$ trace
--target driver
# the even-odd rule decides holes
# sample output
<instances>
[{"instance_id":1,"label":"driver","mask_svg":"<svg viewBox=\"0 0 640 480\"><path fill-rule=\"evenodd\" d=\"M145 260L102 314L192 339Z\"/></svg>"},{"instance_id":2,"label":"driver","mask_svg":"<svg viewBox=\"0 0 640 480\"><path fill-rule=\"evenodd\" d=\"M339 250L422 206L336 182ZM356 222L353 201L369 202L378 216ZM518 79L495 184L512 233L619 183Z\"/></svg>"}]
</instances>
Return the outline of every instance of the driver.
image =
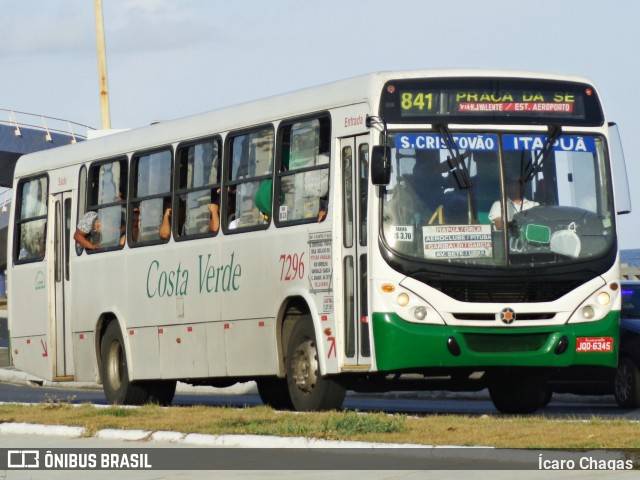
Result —
<instances>
[{"instance_id":1,"label":"driver","mask_svg":"<svg viewBox=\"0 0 640 480\"><path fill-rule=\"evenodd\" d=\"M523 195L524 190L522 181L519 177L508 179L506 184L507 204L507 221L510 222L515 214L515 213L530 209L539 205L539 203L528 199ZM492 205L488 216L490 221L494 224L496 229L502 230L504 226L502 215L502 210L501 201L497 200Z\"/></svg>"},{"instance_id":2,"label":"driver","mask_svg":"<svg viewBox=\"0 0 640 480\"><path fill-rule=\"evenodd\" d=\"M427 224L436 220L444 224L442 198L444 190L444 180L442 176L439 155L439 151L417 150L412 173L405 177L405 183L400 191L400 195L398 199L398 210L403 223L420 225Z\"/></svg>"}]
</instances>

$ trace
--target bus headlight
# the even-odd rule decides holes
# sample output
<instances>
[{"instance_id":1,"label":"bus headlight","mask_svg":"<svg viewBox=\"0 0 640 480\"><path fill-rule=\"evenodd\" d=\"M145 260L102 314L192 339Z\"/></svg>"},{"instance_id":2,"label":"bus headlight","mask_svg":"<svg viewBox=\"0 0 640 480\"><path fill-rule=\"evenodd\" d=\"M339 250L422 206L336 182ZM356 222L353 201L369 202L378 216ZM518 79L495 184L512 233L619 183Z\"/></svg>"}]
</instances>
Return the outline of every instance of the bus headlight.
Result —
<instances>
[{"instance_id":1,"label":"bus headlight","mask_svg":"<svg viewBox=\"0 0 640 480\"><path fill-rule=\"evenodd\" d=\"M398 304L402 307L408 306L410 299L408 294L403 292L398 295L396 300Z\"/></svg>"},{"instance_id":2,"label":"bus headlight","mask_svg":"<svg viewBox=\"0 0 640 480\"><path fill-rule=\"evenodd\" d=\"M569 320L569 323L576 323L602 320L609 314L611 310L619 308L619 296L616 291L608 291L601 287L582 302L582 303L573 313Z\"/></svg>"},{"instance_id":3,"label":"bus headlight","mask_svg":"<svg viewBox=\"0 0 640 480\"><path fill-rule=\"evenodd\" d=\"M418 306L414 308L413 314L415 319L421 321L422 321L426 318L427 314L427 308L424 306Z\"/></svg>"},{"instance_id":4,"label":"bus headlight","mask_svg":"<svg viewBox=\"0 0 640 480\"><path fill-rule=\"evenodd\" d=\"M584 319L590 320L594 318L595 316L595 312L594 308L590 305L587 305L582 308L581 313Z\"/></svg>"},{"instance_id":5,"label":"bus headlight","mask_svg":"<svg viewBox=\"0 0 640 480\"><path fill-rule=\"evenodd\" d=\"M607 292L603 291L597 295L597 301L599 305L605 306L609 305L611 299L610 295Z\"/></svg>"}]
</instances>

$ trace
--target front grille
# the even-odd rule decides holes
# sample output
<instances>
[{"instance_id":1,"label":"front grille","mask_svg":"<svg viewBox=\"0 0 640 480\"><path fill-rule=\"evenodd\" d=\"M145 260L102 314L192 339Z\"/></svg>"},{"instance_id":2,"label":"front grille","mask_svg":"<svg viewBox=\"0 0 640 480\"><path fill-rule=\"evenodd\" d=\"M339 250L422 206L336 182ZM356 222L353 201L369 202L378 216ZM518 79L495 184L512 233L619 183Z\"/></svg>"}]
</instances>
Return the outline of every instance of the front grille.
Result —
<instances>
[{"instance_id":1,"label":"front grille","mask_svg":"<svg viewBox=\"0 0 640 480\"><path fill-rule=\"evenodd\" d=\"M478 303L513 303L546 302L554 301L581 285L581 281L566 281L522 282L515 281L511 282L478 282L438 280L428 282L430 286L459 301Z\"/></svg>"},{"instance_id":2,"label":"front grille","mask_svg":"<svg viewBox=\"0 0 640 480\"><path fill-rule=\"evenodd\" d=\"M458 320L481 321L492 321L496 319L496 314L488 313L452 313L453 317ZM530 321L535 320L546 320L553 319L556 314L554 313L516 313L516 320Z\"/></svg>"},{"instance_id":3,"label":"front grille","mask_svg":"<svg viewBox=\"0 0 640 480\"><path fill-rule=\"evenodd\" d=\"M549 333L523 334L496 335L490 334L472 334L468 333L463 335L468 348L473 351L480 353L498 353L521 352L530 352L539 350L547 341Z\"/></svg>"}]
</instances>

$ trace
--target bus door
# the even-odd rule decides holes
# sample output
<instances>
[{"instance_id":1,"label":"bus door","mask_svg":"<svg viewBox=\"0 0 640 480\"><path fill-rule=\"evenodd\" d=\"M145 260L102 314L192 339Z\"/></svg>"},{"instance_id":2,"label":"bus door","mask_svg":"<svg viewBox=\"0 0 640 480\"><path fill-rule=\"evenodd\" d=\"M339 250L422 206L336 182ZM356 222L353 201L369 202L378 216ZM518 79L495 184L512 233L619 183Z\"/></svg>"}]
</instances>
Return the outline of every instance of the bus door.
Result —
<instances>
[{"instance_id":1,"label":"bus door","mask_svg":"<svg viewBox=\"0 0 640 480\"><path fill-rule=\"evenodd\" d=\"M55 380L66 380L73 375L73 366L71 321L70 310L71 301L70 296L71 291L69 262L70 248L74 229L71 228L72 208L72 191L53 194L54 236L54 292L55 299L54 318L52 326L55 343L51 342L55 347Z\"/></svg>"},{"instance_id":2,"label":"bus door","mask_svg":"<svg viewBox=\"0 0 640 480\"><path fill-rule=\"evenodd\" d=\"M370 365L370 350L367 266L367 196L369 153L369 139L368 135L340 139L340 159L342 183L343 235L342 255L344 312L344 353L346 358L345 367L359 367L365 369Z\"/></svg>"}]
</instances>

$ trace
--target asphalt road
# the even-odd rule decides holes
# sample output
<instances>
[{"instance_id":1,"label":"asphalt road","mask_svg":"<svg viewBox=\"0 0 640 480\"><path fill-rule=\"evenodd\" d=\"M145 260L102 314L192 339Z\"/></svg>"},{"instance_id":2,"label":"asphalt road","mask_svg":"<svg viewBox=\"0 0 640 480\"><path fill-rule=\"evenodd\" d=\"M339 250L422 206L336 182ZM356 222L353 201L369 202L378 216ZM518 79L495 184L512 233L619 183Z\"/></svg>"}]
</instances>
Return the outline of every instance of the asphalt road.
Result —
<instances>
[{"instance_id":1,"label":"asphalt road","mask_svg":"<svg viewBox=\"0 0 640 480\"><path fill-rule=\"evenodd\" d=\"M390 413L425 414L444 414L491 415L497 413L490 400L466 398L443 398L439 399L415 398L392 398L375 395L352 394L347 396L344 405L346 409L362 411L382 411ZM536 415L587 418L594 416L602 416L640 421L640 409L632 410L625 410L618 408L612 397L582 397L570 395L562 395L553 400L545 409L539 411ZM20 385L0 383L0 401L36 403L40 402L63 401L74 403L88 403L105 404L106 400L101 390L57 388ZM181 406L203 405L240 407L261 405L259 395L211 395L196 393L177 393L174 399L174 405Z\"/></svg>"}]
</instances>

